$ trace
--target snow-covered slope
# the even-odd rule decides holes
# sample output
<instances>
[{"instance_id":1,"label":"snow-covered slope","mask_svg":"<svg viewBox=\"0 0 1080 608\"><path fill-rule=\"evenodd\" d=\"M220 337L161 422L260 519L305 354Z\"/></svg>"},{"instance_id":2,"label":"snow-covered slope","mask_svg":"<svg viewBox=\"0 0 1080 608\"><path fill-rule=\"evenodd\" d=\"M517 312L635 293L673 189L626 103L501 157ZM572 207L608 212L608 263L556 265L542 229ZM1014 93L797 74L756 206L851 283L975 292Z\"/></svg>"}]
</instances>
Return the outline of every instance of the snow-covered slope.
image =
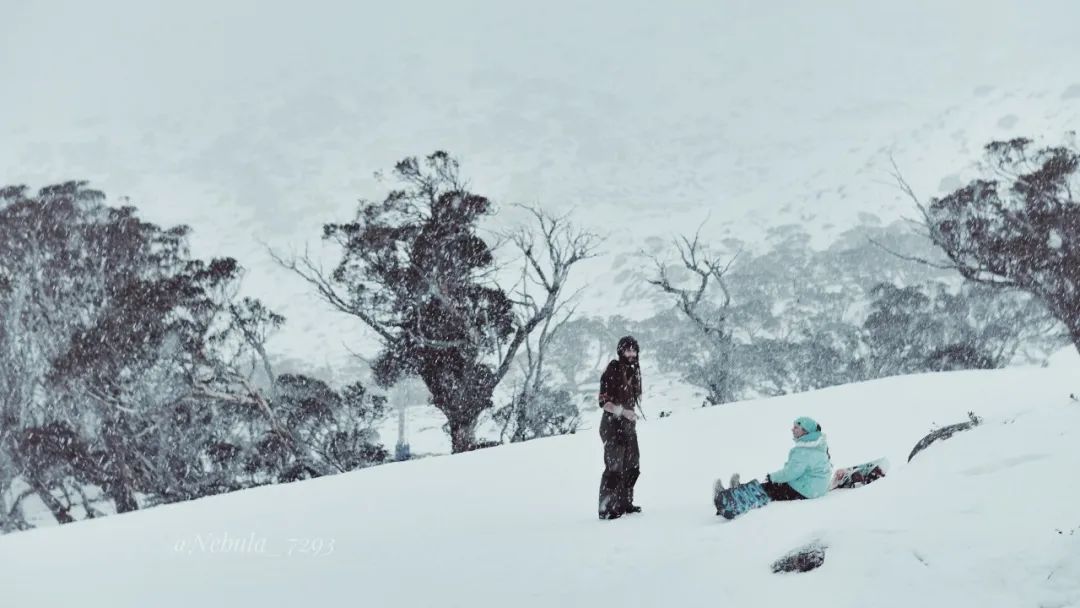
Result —
<instances>
[{"instance_id":1,"label":"snow-covered slope","mask_svg":"<svg viewBox=\"0 0 1080 608\"><path fill-rule=\"evenodd\" d=\"M702 410L640 425L643 470L637 497L646 513L612 522L596 521L595 500L601 464L599 440L591 433L378 467L335 477L260 489L0 538L0 583L6 606L288 606L311 605L396 606L800 606L808 608L944 606L1074 606L1080 604L1080 518L1076 510L1080 404L1067 396L1080 389L1077 357L1063 356L1052 367L900 377L780 398ZM828 434L834 463L854 463L886 455L894 465L888 477L870 486L796 504L775 504L729 523L714 517L709 494L712 478L738 471L746 478L780 466L788 448L790 419L803 414L818 417ZM809 540L829 545L825 566L805 575L773 575L770 562ZM907 464L907 452L934 425L962 421L971 409L986 419L985 425L934 445Z\"/></svg>"},{"instance_id":2,"label":"snow-covered slope","mask_svg":"<svg viewBox=\"0 0 1080 608\"><path fill-rule=\"evenodd\" d=\"M260 241L284 250L317 240L321 223L349 218L357 197L378 198L385 188L371 177L401 158L443 148L460 156L476 188L501 203L534 202L556 211L575 208L578 221L610 235L609 256L591 261L576 278L588 286L582 313L644 316L652 310L629 290L612 270L622 254L661 250L673 234L690 231L709 215L708 237L718 240L729 233L751 241L765 228L794 221L822 233L849 227L860 212L891 219L911 209L887 178L891 151L919 193L934 194L960 183L983 142L1021 134L1057 138L1080 119L1080 5L1072 0L918 0L887 4L849 0L825 3L702 1L655 3L618 1L521 3L480 0L449 3L316 0L302 4L245 0L176 2L40 0L5 0L0 53L0 183L42 184L85 177L114 196L129 196L152 221L192 224L197 255L234 255L250 268L246 288L291 318L272 351L315 365L342 367L350 351L369 350L356 325L342 319L330 324L308 287L272 263Z\"/></svg>"}]
</instances>

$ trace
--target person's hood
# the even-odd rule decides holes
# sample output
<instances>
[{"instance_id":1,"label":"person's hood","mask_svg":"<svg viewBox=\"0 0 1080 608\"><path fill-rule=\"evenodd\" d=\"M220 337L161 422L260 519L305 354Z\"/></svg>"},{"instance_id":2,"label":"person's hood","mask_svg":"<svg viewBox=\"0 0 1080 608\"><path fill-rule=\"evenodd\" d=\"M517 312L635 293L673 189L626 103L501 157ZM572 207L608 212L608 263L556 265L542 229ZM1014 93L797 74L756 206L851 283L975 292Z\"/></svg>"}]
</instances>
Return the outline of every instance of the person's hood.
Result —
<instances>
[{"instance_id":1,"label":"person's hood","mask_svg":"<svg viewBox=\"0 0 1080 608\"><path fill-rule=\"evenodd\" d=\"M802 448L816 448L826 443L826 436L819 431L815 431L815 432L804 435L795 440L795 447Z\"/></svg>"},{"instance_id":2,"label":"person's hood","mask_svg":"<svg viewBox=\"0 0 1080 608\"><path fill-rule=\"evenodd\" d=\"M820 432L821 428L820 424L812 418L805 416L795 419L795 424L799 426L808 433Z\"/></svg>"},{"instance_id":3,"label":"person's hood","mask_svg":"<svg viewBox=\"0 0 1080 608\"><path fill-rule=\"evenodd\" d=\"M640 358L641 350L637 341L633 336L624 336L619 341L617 347L617 352L619 360L625 362L629 362L624 355L624 351L632 347L638 354L638 358L633 362L636 363Z\"/></svg>"}]
</instances>

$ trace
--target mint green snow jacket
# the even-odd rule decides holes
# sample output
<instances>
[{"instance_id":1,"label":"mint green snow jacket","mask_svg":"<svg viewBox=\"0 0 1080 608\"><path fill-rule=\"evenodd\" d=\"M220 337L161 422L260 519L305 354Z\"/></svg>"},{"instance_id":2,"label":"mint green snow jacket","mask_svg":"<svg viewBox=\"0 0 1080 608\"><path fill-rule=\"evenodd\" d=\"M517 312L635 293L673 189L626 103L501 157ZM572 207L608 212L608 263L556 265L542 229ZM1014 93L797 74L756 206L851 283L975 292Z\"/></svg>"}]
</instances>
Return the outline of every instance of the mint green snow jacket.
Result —
<instances>
[{"instance_id":1,"label":"mint green snow jacket","mask_svg":"<svg viewBox=\"0 0 1080 608\"><path fill-rule=\"evenodd\" d=\"M795 440L795 444L790 450L787 461L782 469L769 474L769 480L775 483L787 483L795 490L807 498L817 498L827 493L830 484L832 469L826 438L819 430L805 435Z\"/></svg>"}]
</instances>

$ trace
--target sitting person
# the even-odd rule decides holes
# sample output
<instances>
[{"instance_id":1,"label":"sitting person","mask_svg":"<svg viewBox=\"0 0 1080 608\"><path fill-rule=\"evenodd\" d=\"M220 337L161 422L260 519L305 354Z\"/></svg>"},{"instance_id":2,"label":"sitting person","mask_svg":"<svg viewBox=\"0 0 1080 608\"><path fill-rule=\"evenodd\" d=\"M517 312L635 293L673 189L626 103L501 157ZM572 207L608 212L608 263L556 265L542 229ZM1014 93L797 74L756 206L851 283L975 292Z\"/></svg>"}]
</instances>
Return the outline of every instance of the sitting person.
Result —
<instances>
[{"instance_id":1,"label":"sitting person","mask_svg":"<svg viewBox=\"0 0 1080 608\"><path fill-rule=\"evenodd\" d=\"M762 487L771 500L776 501L797 500L821 497L828 492L831 480L832 466L826 439L819 424L809 417L799 417L791 428L795 444L790 450L787 461L782 469L767 475ZM739 474L734 474L731 479L731 488L739 485ZM723 490L722 480L717 480L714 490L718 492Z\"/></svg>"}]
</instances>

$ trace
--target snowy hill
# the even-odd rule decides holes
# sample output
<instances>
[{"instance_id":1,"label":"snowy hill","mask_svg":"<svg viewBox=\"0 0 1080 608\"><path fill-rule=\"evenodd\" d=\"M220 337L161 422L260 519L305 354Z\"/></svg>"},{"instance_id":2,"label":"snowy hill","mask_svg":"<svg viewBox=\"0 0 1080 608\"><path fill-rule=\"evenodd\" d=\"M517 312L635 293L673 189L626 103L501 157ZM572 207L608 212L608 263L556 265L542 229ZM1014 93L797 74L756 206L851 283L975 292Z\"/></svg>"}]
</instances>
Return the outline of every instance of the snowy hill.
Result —
<instances>
[{"instance_id":1,"label":"snowy hill","mask_svg":"<svg viewBox=\"0 0 1080 608\"><path fill-rule=\"evenodd\" d=\"M802 606L807 608L944 606L1080 606L1080 521L1075 510L1080 404L1068 397L1079 389L1077 357L1061 355L1051 367L899 377L787 397L707 409L640 425L643 471L637 496L646 513L612 522L597 522L594 511L601 461L599 440L589 433L379 467L340 476L259 489L0 538L0 586L7 606L286 606L311 605L414 606ZM803 413L820 419L829 438L834 463L853 463L887 455L893 466L888 477L870 486L803 503L775 504L728 523L714 516L709 495L712 478L738 471L748 478L778 467L787 452L790 420ZM768 569L773 559L811 540L829 545L825 565L809 574L774 575ZM931 427L964 420L969 409L986 418L983 426L936 444L907 464L908 451Z\"/></svg>"},{"instance_id":2,"label":"snowy hill","mask_svg":"<svg viewBox=\"0 0 1080 608\"><path fill-rule=\"evenodd\" d=\"M797 222L825 235L851 226L861 212L890 220L911 210L887 177L891 152L919 192L929 196L958 185L987 139L1024 135L1056 139L1080 120L1080 38L1074 34L1080 5L1070 0L870 3L848 0L813 5L801 2L548 2L540 6L484 0L460 3L321 0L298 5L242 0L171 3L110 0L95 2L6 0L0 57L0 183L44 184L82 177L116 197L128 196L151 221L193 225L196 255L233 255L250 269L245 288L291 319L271 350L314 366L342 366L349 353L370 347L350 320L322 323L324 308L300 281L274 265L260 241L284 250L317 240L321 224L350 217L357 197L379 198L385 189L371 177L403 157L443 148L460 156L477 189L502 203L538 203L554 211L574 208L577 220L611 236L606 256L583 268L576 280L589 286L581 313L647 316L652 308L633 298L613 303L612 295L634 294L612 269L625 254L659 249L709 216L708 238L731 234L750 241L766 227Z\"/></svg>"}]
</instances>

